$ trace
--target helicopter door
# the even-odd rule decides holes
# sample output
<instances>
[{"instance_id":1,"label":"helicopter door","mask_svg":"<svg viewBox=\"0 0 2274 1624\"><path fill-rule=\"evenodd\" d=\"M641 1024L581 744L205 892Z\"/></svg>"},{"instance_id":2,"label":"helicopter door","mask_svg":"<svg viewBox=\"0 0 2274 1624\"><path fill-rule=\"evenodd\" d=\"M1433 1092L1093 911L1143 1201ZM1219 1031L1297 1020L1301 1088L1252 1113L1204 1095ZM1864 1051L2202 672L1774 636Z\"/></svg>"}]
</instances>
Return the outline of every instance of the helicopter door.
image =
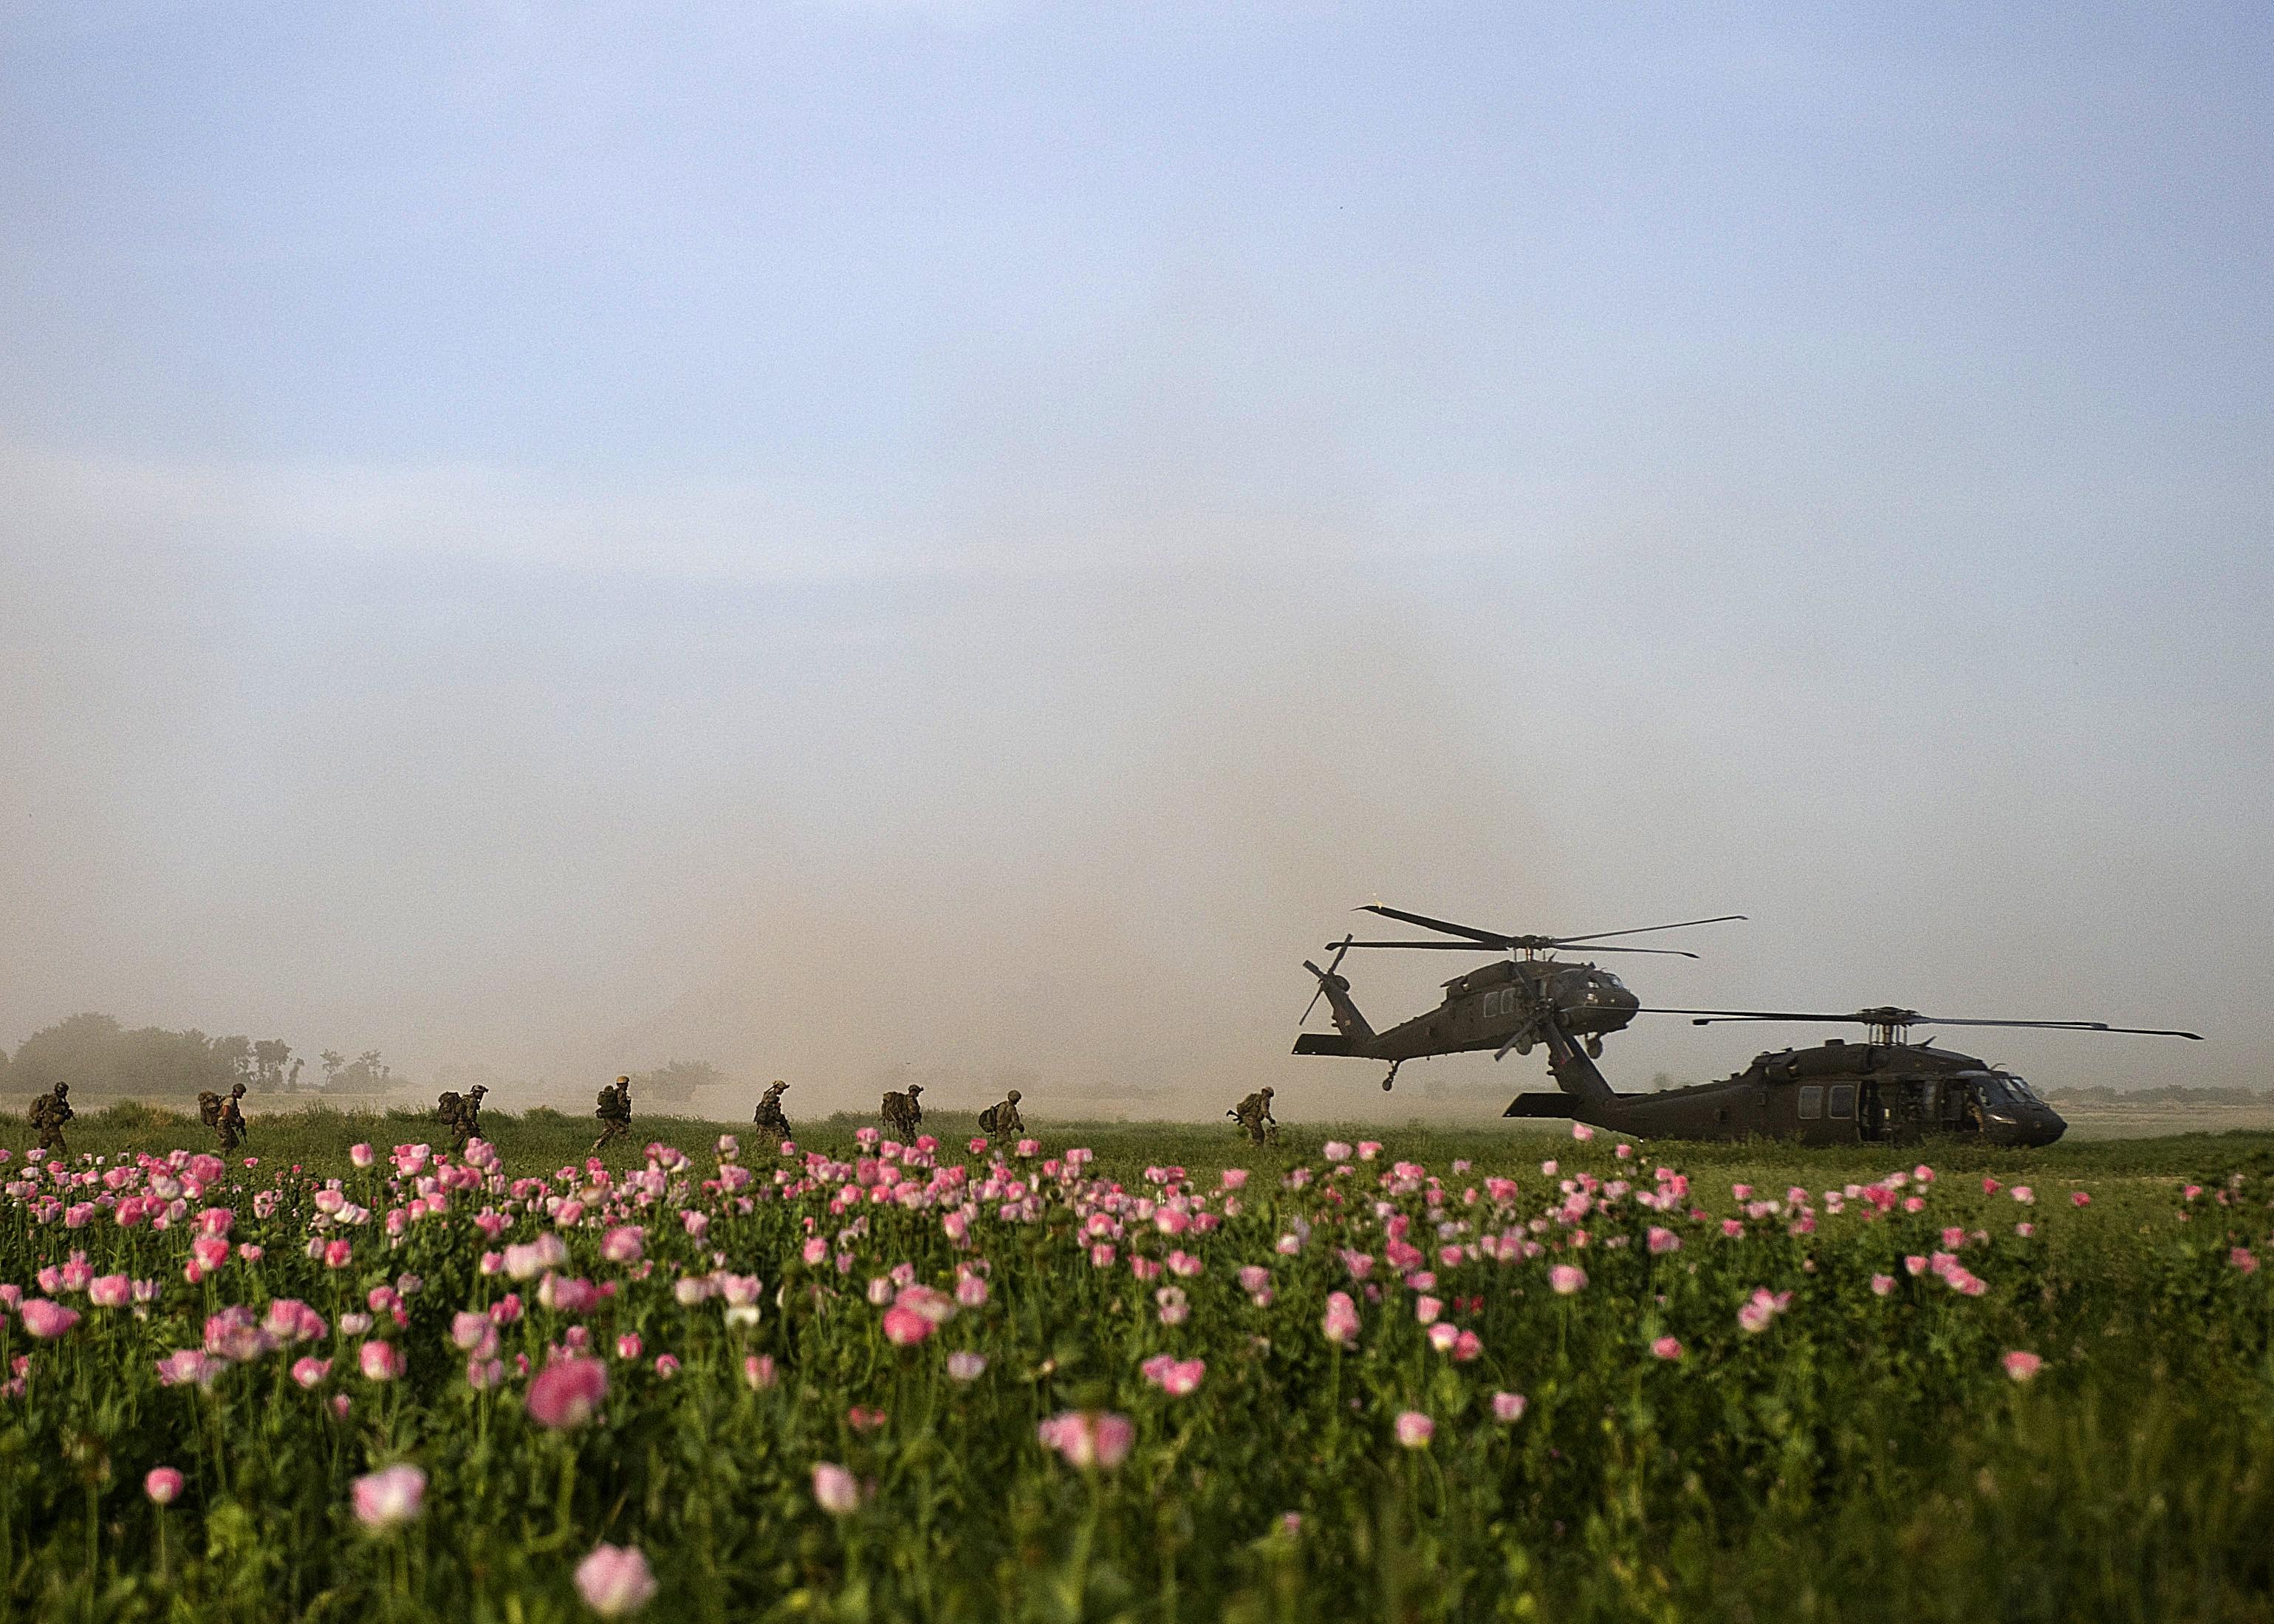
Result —
<instances>
[{"instance_id":1,"label":"helicopter door","mask_svg":"<svg viewBox=\"0 0 2274 1624\"><path fill-rule=\"evenodd\" d=\"M1886 1115L1876 1079L1865 1079L1861 1085L1861 1101L1860 1125L1861 1138L1868 1141L1876 1141L1886 1137Z\"/></svg>"}]
</instances>

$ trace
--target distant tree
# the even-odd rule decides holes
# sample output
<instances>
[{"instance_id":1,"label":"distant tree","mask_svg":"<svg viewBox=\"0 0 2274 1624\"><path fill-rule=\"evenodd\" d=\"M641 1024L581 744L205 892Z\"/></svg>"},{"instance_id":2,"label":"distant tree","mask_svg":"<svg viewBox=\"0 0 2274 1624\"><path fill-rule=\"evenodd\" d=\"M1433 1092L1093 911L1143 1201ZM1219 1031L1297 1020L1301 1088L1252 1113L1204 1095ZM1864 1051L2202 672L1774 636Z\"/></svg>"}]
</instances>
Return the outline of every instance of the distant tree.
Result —
<instances>
[{"instance_id":1,"label":"distant tree","mask_svg":"<svg viewBox=\"0 0 2274 1624\"><path fill-rule=\"evenodd\" d=\"M635 1098L644 1097L660 1102L681 1103L690 1101L698 1088L724 1085L729 1080L716 1066L706 1061L673 1060L660 1067L632 1076Z\"/></svg>"},{"instance_id":2,"label":"distant tree","mask_svg":"<svg viewBox=\"0 0 2274 1624\"><path fill-rule=\"evenodd\" d=\"M208 1089L225 1091L237 1075L231 1051L195 1029L177 1033L152 1027L128 1030L109 1014L82 1013L34 1034L19 1046L7 1076L11 1091L44 1092L60 1080L88 1094L181 1096Z\"/></svg>"},{"instance_id":3,"label":"distant tree","mask_svg":"<svg viewBox=\"0 0 2274 1624\"><path fill-rule=\"evenodd\" d=\"M332 1086L345 1064L345 1057L337 1051L328 1049L320 1052L319 1058L324 1071L326 1088Z\"/></svg>"},{"instance_id":4,"label":"distant tree","mask_svg":"<svg viewBox=\"0 0 2274 1624\"><path fill-rule=\"evenodd\" d=\"M298 1080L305 1064L305 1057L295 1057L291 1063L285 1085L288 1092L297 1091Z\"/></svg>"},{"instance_id":5,"label":"distant tree","mask_svg":"<svg viewBox=\"0 0 2274 1624\"><path fill-rule=\"evenodd\" d=\"M401 1086L377 1049L362 1052L354 1061L343 1064L332 1071L326 1086L328 1091L360 1094L389 1093ZM324 1056L328 1064L335 1057L328 1050Z\"/></svg>"},{"instance_id":6,"label":"distant tree","mask_svg":"<svg viewBox=\"0 0 2274 1624\"><path fill-rule=\"evenodd\" d=\"M213 1041L213 1051L217 1056L226 1062L236 1074L236 1080L252 1081L254 1074L253 1046L248 1036L236 1035Z\"/></svg>"},{"instance_id":7,"label":"distant tree","mask_svg":"<svg viewBox=\"0 0 2274 1624\"><path fill-rule=\"evenodd\" d=\"M257 1041L252 1046L254 1086L263 1092L273 1092L283 1086L284 1068L291 1055L290 1045L279 1038Z\"/></svg>"}]
</instances>

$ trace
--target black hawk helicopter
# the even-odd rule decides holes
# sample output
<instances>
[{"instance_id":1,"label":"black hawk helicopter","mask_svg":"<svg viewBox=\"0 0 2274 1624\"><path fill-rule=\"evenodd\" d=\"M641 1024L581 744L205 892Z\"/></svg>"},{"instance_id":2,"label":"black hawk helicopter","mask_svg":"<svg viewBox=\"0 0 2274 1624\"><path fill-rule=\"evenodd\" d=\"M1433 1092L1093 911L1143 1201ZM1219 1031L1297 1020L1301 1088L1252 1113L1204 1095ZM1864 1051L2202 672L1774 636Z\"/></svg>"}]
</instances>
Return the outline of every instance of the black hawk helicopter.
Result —
<instances>
[{"instance_id":1,"label":"black hawk helicopter","mask_svg":"<svg viewBox=\"0 0 2274 1624\"><path fill-rule=\"evenodd\" d=\"M1699 1026L1735 1021L1856 1023L1868 1029L1864 1043L1834 1038L1814 1047L1761 1053L1744 1070L1721 1080L1642 1095L1615 1092L1552 1010L1546 1017L1549 1070L1562 1093L1519 1094L1503 1113L1506 1117L1568 1117L1623 1134L1706 1140L1773 1137L1814 1144L1914 1141L1932 1135L1957 1136L2002 1147L2039 1147L2060 1139L2067 1124L2022 1078L1970 1056L1908 1038L1912 1026L2003 1027L2173 1036L2202 1041L2195 1032L2113 1026L2101 1022L1934 1018L1904 1007L1881 1006L1841 1014L1653 1008L1637 1013L1689 1015Z\"/></svg>"},{"instance_id":2,"label":"black hawk helicopter","mask_svg":"<svg viewBox=\"0 0 2274 1624\"><path fill-rule=\"evenodd\" d=\"M1321 996L1328 1001L1337 1032L1301 1034L1291 1051L1297 1055L1355 1056L1390 1062L1381 1086L1389 1090L1400 1066L1408 1059L1490 1049L1497 1060L1512 1049L1524 1056L1547 1038L1549 1017L1560 1031L1583 1043L1587 1056L1600 1056L1603 1034L1624 1028L1639 1008L1639 1001L1615 974L1589 963L1556 960L1553 952L1578 946L1591 952L1648 953L1695 959L1698 955L1681 950L1606 944L1612 938L1746 918L1736 914L1573 936L1510 934L1485 930L1375 904L1361 910L1422 927L1456 940L1359 941L1350 936L1327 945L1334 953L1325 968L1306 960L1319 986L1303 1018L1306 1020ZM1509 957L1444 982L1445 996L1440 1007L1377 1034L1349 996L1350 981L1337 972L1344 956L1354 948L1505 953Z\"/></svg>"}]
</instances>

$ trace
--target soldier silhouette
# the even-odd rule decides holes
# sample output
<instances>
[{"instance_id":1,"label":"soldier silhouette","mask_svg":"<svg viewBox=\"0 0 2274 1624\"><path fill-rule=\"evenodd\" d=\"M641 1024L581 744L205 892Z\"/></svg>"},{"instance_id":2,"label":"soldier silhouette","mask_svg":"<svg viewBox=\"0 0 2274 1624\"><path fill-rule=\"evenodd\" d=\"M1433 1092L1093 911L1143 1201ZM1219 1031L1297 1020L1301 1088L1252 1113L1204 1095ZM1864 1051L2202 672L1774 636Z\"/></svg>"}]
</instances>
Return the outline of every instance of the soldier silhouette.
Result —
<instances>
[{"instance_id":1,"label":"soldier silhouette","mask_svg":"<svg viewBox=\"0 0 2274 1624\"><path fill-rule=\"evenodd\" d=\"M792 1137L792 1131L781 1104L781 1096L790 1086L781 1079L775 1079L767 1088L757 1108L754 1122L757 1126L785 1139Z\"/></svg>"},{"instance_id":2,"label":"soldier silhouette","mask_svg":"<svg viewBox=\"0 0 2274 1624\"><path fill-rule=\"evenodd\" d=\"M885 1094L882 1103L882 1114L886 1125L903 1141L913 1139L922 1120L922 1113L918 1099L923 1089L922 1084L911 1084L905 1092L894 1091Z\"/></svg>"},{"instance_id":3,"label":"soldier silhouette","mask_svg":"<svg viewBox=\"0 0 2274 1624\"><path fill-rule=\"evenodd\" d=\"M595 1154L617 1139L629 1137L632 1106L629 1076L620 1076L614 1086L600 1089L595 1116L604 1124L603 1132L591 1148Z\"/></svg>"},{"instance_id":4,"label":"soldier silhouette","mask_svg":"<svg viewBox=\"0 0 2274 1624\"><path fill-rule=\"evenodd\" d=\"M1267 1143L1267 1133L1276 1138L1276 1123L1270 1113L1274 1090L1268 1086L1243 1098L1228 1114L1257 1146Z\"/></svg>"},{"instance_id":5,"label":"soldier silhouette","mask_svg":"<svg viewBox=\"0 0 2274 1624\"><path fill-rule=\"evenodd\" d=\"M39 1147L56 1156L66 1153L64 1127L75 1115L67 1100L69 1084L59 1079L49 1092L35 1097L27 1113L30 1124L35 1131Z\"/></svg>"}]
</instances>

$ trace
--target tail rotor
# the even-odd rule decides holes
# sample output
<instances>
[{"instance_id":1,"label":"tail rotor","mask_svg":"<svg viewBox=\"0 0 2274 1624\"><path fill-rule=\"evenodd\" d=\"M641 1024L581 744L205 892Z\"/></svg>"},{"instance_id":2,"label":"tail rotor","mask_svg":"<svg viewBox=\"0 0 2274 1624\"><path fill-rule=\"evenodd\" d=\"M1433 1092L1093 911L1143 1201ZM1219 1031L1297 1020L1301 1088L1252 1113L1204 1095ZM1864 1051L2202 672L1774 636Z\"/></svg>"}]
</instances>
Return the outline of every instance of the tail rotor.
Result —
<instances>
[{"instance_id":1,"label":"tail rotor","mask_svg":"<svg viewBox=\"0 0 2274 1624\"><path fill-rule=\"evenodd\" d=\"M1307 959L1304 961L1304 967L1317 978L1318 984L1302 1018L1306 1023L1321 997L1324 996L1331 982L1341 981L1341 990L1347 990L1348 984L1336 974L1340 963L1354 944L1354 938L1348 934L1340 943L1329 944L1336 950L1324 970Z\"/></svg>"}]
</instances>

